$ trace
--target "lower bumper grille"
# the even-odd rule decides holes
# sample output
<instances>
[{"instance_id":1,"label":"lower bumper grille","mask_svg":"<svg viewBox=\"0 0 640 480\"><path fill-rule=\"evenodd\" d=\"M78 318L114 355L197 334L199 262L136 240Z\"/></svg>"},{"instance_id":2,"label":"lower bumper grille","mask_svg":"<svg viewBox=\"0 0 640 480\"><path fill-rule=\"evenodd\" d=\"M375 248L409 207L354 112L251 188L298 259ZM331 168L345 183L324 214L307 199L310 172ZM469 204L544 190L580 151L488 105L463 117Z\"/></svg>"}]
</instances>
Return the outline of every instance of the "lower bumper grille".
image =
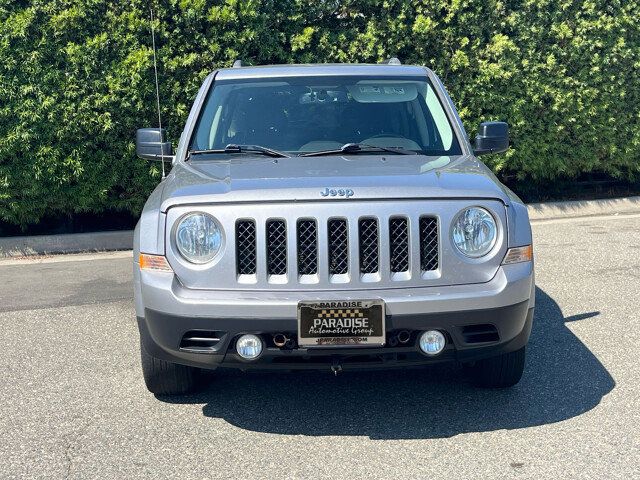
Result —
<instances>
[{"instance_id":1,"label":"lower bumper grille","mask_svg":"<svg viewBox=\"0 0 640 480\"><path fill-rule=\"evenodd\" d=\"M226 332L218 331L196 330L192 330L184 334L181 340L179 348L184 351L187 351L195 353L207 353L216 351L216 349L225 336Z\"/></svg>"},{"instance_id":2,"label":"lower bumper grille","mask_svg":"<svg viewBox=\"0 0 640 480\"><path fill-rule=\"evenodd\" d=\"M477 343L495 342L499 341L499 336L496 326L489 324L480 324L476 325L469 325L462 327L462 335L465 342L470 344Z\"/></svg>"}]
</instances>

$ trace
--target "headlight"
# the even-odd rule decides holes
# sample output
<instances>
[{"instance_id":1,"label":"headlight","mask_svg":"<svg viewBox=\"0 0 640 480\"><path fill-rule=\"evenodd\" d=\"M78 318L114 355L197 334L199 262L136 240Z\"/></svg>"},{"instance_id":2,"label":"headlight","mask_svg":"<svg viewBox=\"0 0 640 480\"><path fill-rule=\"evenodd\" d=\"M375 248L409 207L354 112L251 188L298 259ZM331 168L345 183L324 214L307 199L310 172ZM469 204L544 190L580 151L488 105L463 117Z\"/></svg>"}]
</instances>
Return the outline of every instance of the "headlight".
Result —
<instances>
[{"instance_id":1,"label":"headlight","mask_svg":"<svg viewBox=\"0 0 640 480\"><path fill-rule=\"evenodd\" d=\"M474 258L480 257L486 255L492 249L495 244L497 236L497 228L496 223L493 217L488 211L483 208L477 207L471 207L461 211L454 220L452 231L452 240L457 249L466 256Z\"/></svg>"},{"instance_id":2,"label":"headlight","mask_svg":"<svg viewBox=\"0 0 640 480\"><path fill-rule=\"evenodd\" d=\"M193 213L185 216L180 220L176 229L175 236L176 245L181 255L187 260L192 263L199 264L204 264L214 259L220 250L222 245L222 231L217 221L210 215L203 213Z\"/></svg>"}]
</instances>

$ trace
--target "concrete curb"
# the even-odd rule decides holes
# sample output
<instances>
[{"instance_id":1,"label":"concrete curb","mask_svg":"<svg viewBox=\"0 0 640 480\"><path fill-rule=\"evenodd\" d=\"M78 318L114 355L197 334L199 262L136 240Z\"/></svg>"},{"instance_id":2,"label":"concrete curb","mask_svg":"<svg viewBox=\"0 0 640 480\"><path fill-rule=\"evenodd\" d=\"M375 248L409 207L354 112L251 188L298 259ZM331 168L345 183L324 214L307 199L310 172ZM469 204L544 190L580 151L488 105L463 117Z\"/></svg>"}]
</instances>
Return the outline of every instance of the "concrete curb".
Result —
<instances>
[{"instance_id":1,"label":"concrete curb","mask_svg":"<svg viewBox=\"0 0 640 480\"><path fill-rule=\"evenodd\" d=\"M0 238L0 258L21 257L26 256L48 254L62 254L84 252L131 250L133 243L133 230L122 231L53 235L6 237Z\"/></svg>"},{"instance_id":2,"label":"concrete curb","mask_svg":"<svg viewBox=\"0 0 640 480\"><path fill-rule=\"evenodd\" d=\"M531 221L565 218L586 217L591 216L640 213L640 196L622 198L598 200L555 202L535 203L528 205L529 216Z\"/></svg>"},{"instance_id":3,"label":"concrete curb","mask_svg":"<svg viewBox=\"0 0 640 480\"><path fill-rule=\"evenodd\" d=\"M124 250L131 250L133 245L133 231L116 231L114 232L105 232L74 234L10 237L0 238L0 258L8 258L47 254L64 254L86 252L98 252ZM607 215L640 213L640 196L616 199L538 203L528 205L530 219L534 221Z\"/></svg>"}]
</instances>

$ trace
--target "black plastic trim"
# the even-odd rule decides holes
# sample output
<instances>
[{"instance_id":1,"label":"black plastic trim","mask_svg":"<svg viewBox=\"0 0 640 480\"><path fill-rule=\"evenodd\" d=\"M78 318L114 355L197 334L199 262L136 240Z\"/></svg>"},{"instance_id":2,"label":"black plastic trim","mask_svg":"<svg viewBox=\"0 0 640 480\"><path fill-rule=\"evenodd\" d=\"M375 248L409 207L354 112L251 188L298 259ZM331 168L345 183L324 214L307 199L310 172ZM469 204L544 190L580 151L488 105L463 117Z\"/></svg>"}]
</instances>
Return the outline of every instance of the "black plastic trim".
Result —
<instances>
[{"instance_id":1,"label":"black plastic trim","mask_svg":"<svg viewBox=\"0 0 640 480\"><path fill-rule=\"evenodd\" d=\"M527 344L530 335L534 311L527 300L518 304L492 309L442 313L387 316L386 325L387 332L403 330L416 331L435 329L445 332L451 340L445 352L433 358L422 355L416 345L392 347L388 345L380 347L316 349L310 348L281 349L268 347L258 360L253 362L240 361L230 349L231 344L238 335L245 333L261 334L266 336L281 332L295 332L297 328L297 319L216 318L175 316L147 309L144 317L137 317L142 341L150 355L167 361L204 368L214 368L221 366L245 369L254 368L284 369L309 368L328 368L329 364L320 362L308 361L313 356L324 356L339 360L343 358L350 368L381 368L395 366L426 364L447 361L473 361L516 350ZM228 333L210 351L201 353L181 351L179 347L183 335L189 330L214 330ZM499 333L500 341L477 344L466 344L462 330L465 325L493 323ZM382 361L358 363L358 357L363 360L372 356L379 356ZM298 358L299 361L282 361L277 358ZM384 362L385 357L394 361Z\"/></svg>"}]
</instances>

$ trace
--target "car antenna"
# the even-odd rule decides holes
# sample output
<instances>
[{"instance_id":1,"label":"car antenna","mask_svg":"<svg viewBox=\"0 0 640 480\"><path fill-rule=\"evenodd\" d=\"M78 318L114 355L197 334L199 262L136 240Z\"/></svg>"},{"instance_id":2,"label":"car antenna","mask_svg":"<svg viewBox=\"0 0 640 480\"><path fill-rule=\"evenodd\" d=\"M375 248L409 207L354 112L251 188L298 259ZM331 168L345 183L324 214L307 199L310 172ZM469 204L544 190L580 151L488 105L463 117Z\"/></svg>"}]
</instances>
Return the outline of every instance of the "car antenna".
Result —
<instances>
[{"instance_id":1,"label":"car antenna","mask_svg":"<svg viewBox=\"0 0 640 480\"><path fill-rule=\"evenodd\" d=\"M159 84L158 80L157 63L156 53L155 36L153 18L153 10L150 5L150 21L152 38L153 58L154 70L156 93L156 97L158 116L158 122L160 131L162 131L161 110L160 105ZM162 177L163 181L166 177L165 173L164 154L164 139L162 139L161 148Z\"/></svg>"}]
</instances>

